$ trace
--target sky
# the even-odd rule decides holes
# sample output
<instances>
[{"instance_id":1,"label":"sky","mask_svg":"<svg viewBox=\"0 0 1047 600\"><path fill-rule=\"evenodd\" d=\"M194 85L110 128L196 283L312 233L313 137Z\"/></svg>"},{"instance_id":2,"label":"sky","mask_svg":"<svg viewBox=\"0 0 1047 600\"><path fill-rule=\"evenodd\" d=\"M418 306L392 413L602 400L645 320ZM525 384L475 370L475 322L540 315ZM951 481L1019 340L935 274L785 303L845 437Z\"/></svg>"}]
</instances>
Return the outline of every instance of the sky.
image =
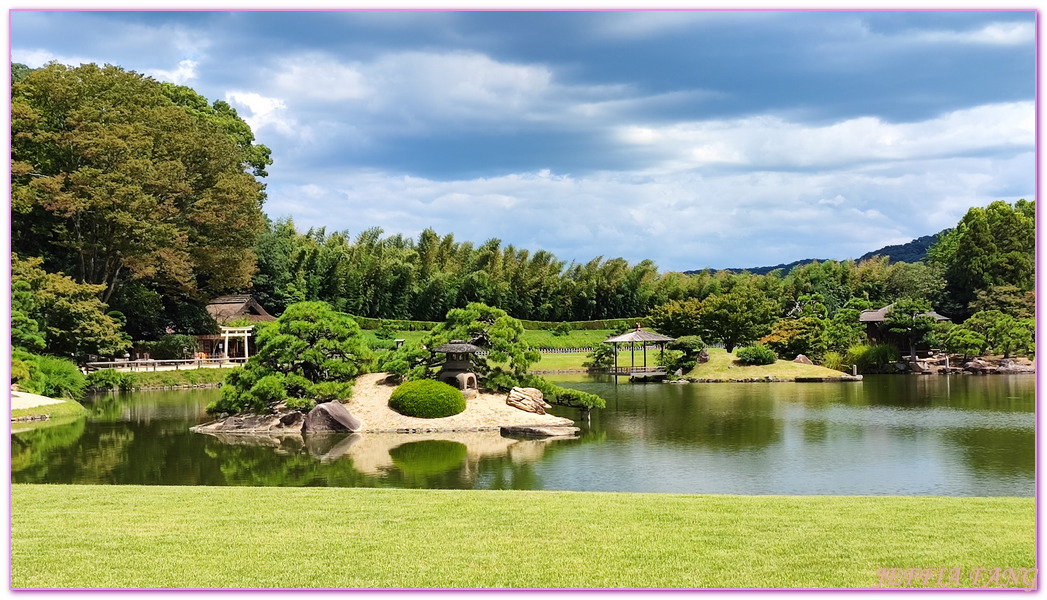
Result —
<instances>
[{"instance_id":1,"label":"sky","mask_svg":"<svg viewBox=\"0 0 1047 600\"><path fill-rule=\"evenodd\" d=\"M1025 11L419 11L70 11L23 11L10 13L11 61L29 65L107 63L191 87L212 101L225 100L251 125L258 141L273 149L264 210L273 219L290 217L301 231L318 226L355 235L370 227L415 238L425 228L478 245L493 237L519 248L548 250L564 261L585 263L596 257L654 260L662 271L774 265L809 258L844 260L953 226L971 206L1035 197L1035 12Z\"/></svg>"}]
</instances>

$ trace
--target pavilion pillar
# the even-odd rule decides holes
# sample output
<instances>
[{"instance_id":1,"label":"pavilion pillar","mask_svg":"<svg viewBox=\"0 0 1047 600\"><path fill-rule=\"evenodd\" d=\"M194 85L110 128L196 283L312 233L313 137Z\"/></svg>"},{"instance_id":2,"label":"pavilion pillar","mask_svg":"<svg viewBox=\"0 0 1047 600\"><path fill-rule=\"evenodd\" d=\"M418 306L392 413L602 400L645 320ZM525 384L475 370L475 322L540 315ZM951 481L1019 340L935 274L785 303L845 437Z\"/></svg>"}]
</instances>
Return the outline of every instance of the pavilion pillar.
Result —
<instances>
[{"instance_id":1,"label":"pavilion pillar","mask_svg":"<svg viewBox=\"0 0 1047 600\"><path fill-rule=\"evenodd\" d=\"M223 332L223 345L222 358L229 358L229 332Z\"/></svg>"},{"instance_id":2,"label":"pavilion pillar","mask_svg":"<svg viewBox=\"0 0 1047 600\"><path fill-rule=\"evenodd\" d=\"M249 356L249 332L244 332L244 356L245 364Z\"/></svg>"}]
</instances>

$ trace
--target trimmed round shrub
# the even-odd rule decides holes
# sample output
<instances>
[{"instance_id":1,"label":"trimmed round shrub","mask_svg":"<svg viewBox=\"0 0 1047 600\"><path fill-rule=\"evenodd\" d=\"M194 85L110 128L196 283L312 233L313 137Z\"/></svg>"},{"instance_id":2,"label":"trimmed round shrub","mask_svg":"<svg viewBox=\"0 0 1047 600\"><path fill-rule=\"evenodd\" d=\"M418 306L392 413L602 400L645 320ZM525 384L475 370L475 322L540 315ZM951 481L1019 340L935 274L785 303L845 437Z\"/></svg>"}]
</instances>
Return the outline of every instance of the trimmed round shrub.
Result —
<instances>
[{"instance_id":1,"label":"trimmed round shrub","mask_svg":"<svg viewBox=\"0 0 1047 600\"><path fill-rule=\"evenodd\" d=\"M741 348L736 351L736 356L741 363L747 365L763 365L774 364L777 359L776 355L770 348L760 345L755 345Z\"/></svg>"},{"instance_id":2,"label":"trimmed round shrub","mask_svg":"<svg viewBox=\"0 0 1047 600\"><path fill-rule=\"evenodd\" d=\"M393 393L389 401L390 408L403 415L424 418L440 418L454 415L466 410L466 401L461 391L445 383L433 380L424 379L420 380L409 381L399 386Z\"/></svg>"}]
</instances>

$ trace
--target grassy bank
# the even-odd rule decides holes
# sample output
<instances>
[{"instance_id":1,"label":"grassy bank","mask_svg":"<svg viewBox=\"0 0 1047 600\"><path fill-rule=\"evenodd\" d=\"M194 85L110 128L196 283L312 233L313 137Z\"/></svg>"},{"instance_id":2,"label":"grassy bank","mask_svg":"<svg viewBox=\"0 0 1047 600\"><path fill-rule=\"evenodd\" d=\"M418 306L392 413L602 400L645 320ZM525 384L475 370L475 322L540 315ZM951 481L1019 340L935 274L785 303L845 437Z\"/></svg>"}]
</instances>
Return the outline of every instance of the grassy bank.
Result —
<instances>
[{"instance_id":1,"label":"grassy bank","mask_svg":"<svg viewBox=\"0 0 1047 600\"><path fill-rule=\"evenodd\" d=\"M12 485L11 587L280 587L874 587L878 582L877 569L949 567L1032 567L1034 562L1034 502L1032 498L701 496L648 494L307 488Z\"/></svg>"},{"instance_id":2,"label":"grassy bank","mask_svg":"<svg viewBox=\"0 0 1047 600\"><path fill-rule=\"evenodd\" d=\"M26 408L11 410L11 419L34 417L41 417L45 416L50 420L56 420L77 417L87 412L85 408L79 403L73 400L68 399L64 399L63 402L55 404L49 404Z\"/></svg>"},{"instance_id":3,"label":"grassy bank","mask_svg":"<svg viewBox=\"0 0 1047 600\"><path fill-rule=\"evenodd\" d=\"M729 353L720 348L708 348L709 359L707 363L697 365L686 377L690 378L723 380L772 377L778 379L794 379L798 377L815 377L836 378L845 377L846 373L816 365L809 365L780 360L770 365L758 365L746 366L739 363L734 353Z\"/></svg>"},{"instance_id":4,"label":"grassy bank","mask_svg":"<svg viewBox=\"0 0 1047 600\"><path fill-rule=\"evenodd\" d=\"M133 373L135 380L135 388L172 387L177 387L187 385L199 385L219 383L223 381L228 374L239 367L230 367L228 368L208 368L147 372L137 372Z\"/></svg>"}]
</instances>

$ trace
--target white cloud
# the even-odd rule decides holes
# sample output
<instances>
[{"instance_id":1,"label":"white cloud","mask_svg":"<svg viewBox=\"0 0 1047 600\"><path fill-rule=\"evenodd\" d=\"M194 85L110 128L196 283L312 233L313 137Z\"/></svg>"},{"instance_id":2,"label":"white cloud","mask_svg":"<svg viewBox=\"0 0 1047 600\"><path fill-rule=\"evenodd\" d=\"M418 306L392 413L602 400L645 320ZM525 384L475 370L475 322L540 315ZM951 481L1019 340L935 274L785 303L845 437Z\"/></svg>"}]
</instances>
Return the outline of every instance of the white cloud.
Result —
<instances>
[{"instance_id":1,"label":"white cloud","mask_svg":"<svg viewBox=\"0 0 1047 600\"><path fill-rule=\"evenodd\" d=\"M281 99L263 96L254 92L230 91L225 94L225 100L235 107L246 108L250 114L240 115L256 134L261 130L267 127L271 127L286 135L295 135L297 128L296 121L288 115L286 103Z\"/></svg>"},{"instance_id":2,"label":"white cloud","mask_svg":"<svg viewBox=\"0 0 1047 600\"><path fill-rule=\"evenodd\" d=\"M373 90L364 84L363 76L356 67L341 64L330 57L321 54L311 53L290 58L281 59L274 68L275 74L273 81L277 88L284 94L333 102L365 98L372 94Z\"/></svg>"},{"instance_id":3,"label":"white cloud","mask_svg":"<svg viewBox=\"0 0 1047 600\"><path fill-rule=\"evenodd\" d=\"M65 65L78 66L82 64L95 63L100 62L96 59L78 56L65 56L57 55L47 50L41 49L33 49L11 48L11 59L13 63L19 63L24 64L31 68L40 68L53 61Z\"/></svg>"},{"instance_id":4,"label":"white cloud","mask_svg":"<svg viewBox=\"0 0 1047 600\"><path fill-rule=\"evenodd\" d=\"M761 168L813 168L847 164L918 159L939 156L958 156L973 152L1005 148L1031 149L1034 144L1035 107L1032 101L981 106L949 113L934 119L911 123L890 123L874 117L854 118L826 125L814 126L770 116L761 116L738 119L681 123L662 126L623 125L616 128L616 138L622 143L662 157L660 171L688 170L714 163L726 163Z\"/></svg>"},{"instance_id":5,"label":"white cloud","mask_svg":"<svg viewBox=\"0 0 1047 600\"><path fill-rule=\"evenodd\" d=\"M603 123L617 115L645 107L701 100L712 92L688 91L637 97L626 85L569 85L558 82L555 72L548 65L499 61L478 52L412 52L387 53L366 61L344 61L330 55L311 53L282 58L263 70L262 84L252 91L261 95L282 97L293 112L306 107L317 110L337 109L344 120L353 124L362 140L378 134L416 132L435 129L450 124L492 128L516 128L536 123L576 124L581 121Z\"/></svg>"},{"instance_id":6,"label":"white cloud","mask_svg":"<svg viewBox=\"0 0 1047 600\"><path fill-rule=\"evenodd\" d=\"M453 233L456 240L480 243L494 236L519 247L549 250L562 260L587 261L597 256L622 256L633 262L650 257L664 270L767 265L810 257L843 259L953 226L970 206L985 205L996 199L1014 200L1001 191L1022 186L1032 193L1034 154L1030 152L1004 161L975 158L938 159L864 170L809 173L762 171L708 175L681 171L647 179L634 174L605 172L579 177L541 171L453 181L442 181L377 171L349 171L322 183L293 186L270 185L268 211L274 218L294 213L298 227L320 226L357 233L364 227L379 226L387 232L415 236L429 226L442 235ZM1000 178L1000 173L1014 173L1014 178Z\"/></svg>"},{"instance_id":7,"label":"white cloud","mask_svg":"<svg viewBox=\"0 0 1047 600\"><path fill-rule=\"evenodd\" d=\"M923 42L936 43L948 43L990 45L1004 45L1009 46L1035 43L1035 28L1033 23L1029 22L1016 23L1012 22L1005 23L991 23L979 29L971 31L926 31L920 32L913 36L914 40Z\"/></svg>"},{"instance_id":8,"label":"white cloud","mask_svg":"<svg viewBox=\"0 0 1047 600\"><path fill-rule=\"evenodd\" d=\"M146 71L147 74L157 79L171 82L180 85L188 83L196 78L196 68L199 62L189 59L184 59L178 63L177 69L173 70L150 69Z\"/></svg>"}]
</instances>

